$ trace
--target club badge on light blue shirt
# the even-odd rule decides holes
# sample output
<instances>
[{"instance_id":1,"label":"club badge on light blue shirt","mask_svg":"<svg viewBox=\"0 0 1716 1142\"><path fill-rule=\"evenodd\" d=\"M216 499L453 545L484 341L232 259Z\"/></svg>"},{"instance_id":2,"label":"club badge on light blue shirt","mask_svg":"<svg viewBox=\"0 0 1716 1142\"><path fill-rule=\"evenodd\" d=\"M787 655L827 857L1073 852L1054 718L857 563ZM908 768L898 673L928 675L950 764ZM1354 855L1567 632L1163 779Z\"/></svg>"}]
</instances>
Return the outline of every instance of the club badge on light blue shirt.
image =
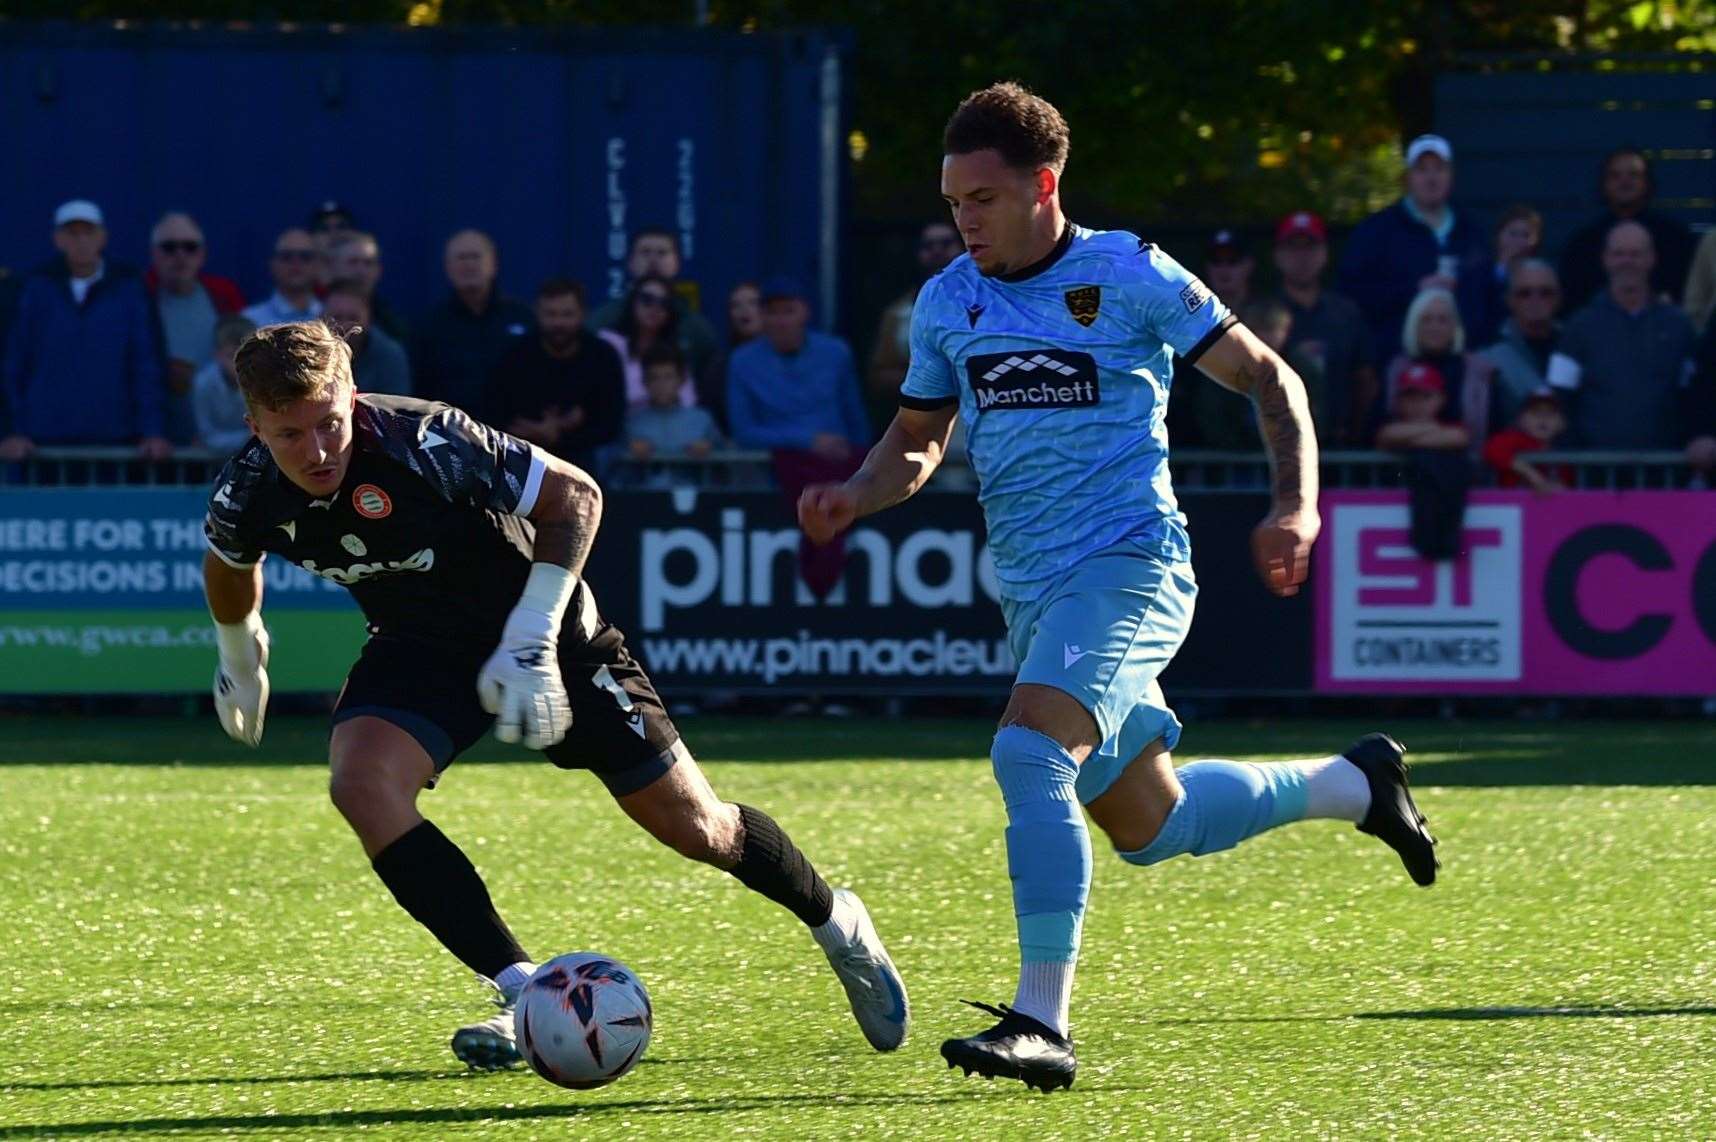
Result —
<instances>
[{"instance_id":1,"label":"club badge on light blue shirt","mask_svg":"<svg viewBox=\"0 0 1716 1142\"><path fill-rule=\"evenodd\" d=\"M985 277L965 255L924 286L913 311L910 369L901 389L902 405L932 409L957 400L988 526L990 549L1004 595L1030 600L1079 560L1129 538L1157 545L1167 557L1184 558L1190 551L1169 478L1165 415L1175 353L1195 361L1234 320L1206 286L1163 252L1130 233L1071 227L1048 261L1016 274Z\"/></svg>"}]
</instances>

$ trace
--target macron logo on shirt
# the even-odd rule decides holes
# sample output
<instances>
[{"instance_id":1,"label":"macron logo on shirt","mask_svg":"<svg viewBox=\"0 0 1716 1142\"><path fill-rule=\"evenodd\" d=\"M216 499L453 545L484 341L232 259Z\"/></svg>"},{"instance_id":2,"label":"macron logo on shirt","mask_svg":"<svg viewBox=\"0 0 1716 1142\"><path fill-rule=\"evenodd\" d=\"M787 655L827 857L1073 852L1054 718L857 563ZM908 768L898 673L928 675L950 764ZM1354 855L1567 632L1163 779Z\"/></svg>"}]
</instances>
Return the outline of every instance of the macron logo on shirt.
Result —
<instances>
[{"instance_id":1,"label":"macron logo on shirt","mask_svg":"<svg viewBox=\"0 0 1716 1142\"><path fill-rule=\"evenodd\" d=\"M1003 353L974 355L966 360L967 374L978 411L1030 410L1095 406L1100 403L1100 390L1095 360L1089 353L1045 348Z\"/></svg>"}]
</instances>

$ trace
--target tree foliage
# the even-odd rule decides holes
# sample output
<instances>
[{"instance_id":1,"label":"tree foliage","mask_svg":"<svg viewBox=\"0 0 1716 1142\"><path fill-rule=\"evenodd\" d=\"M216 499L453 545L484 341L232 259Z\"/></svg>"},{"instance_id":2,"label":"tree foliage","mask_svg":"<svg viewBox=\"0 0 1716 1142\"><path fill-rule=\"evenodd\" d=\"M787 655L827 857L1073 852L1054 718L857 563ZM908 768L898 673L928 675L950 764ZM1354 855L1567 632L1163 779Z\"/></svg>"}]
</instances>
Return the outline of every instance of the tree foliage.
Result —
<instances>
[{"instance_id":1,"label":"tree foliage","mask_svg":"<svg viewBox=\"0 0 1716 1142\"><path fill-rule=\"evenodd\" d=\"M1716 51L1716 0L1305 0L1090 0L1054 6L1020 0L710 0L511 0L334 0L248 5L215 0L154 0L145 15L155 19L339 21L426 25L691 23L699 11L716 27L749 32L818 25L852 28L855 47L852 74L855 177L861 213L872 218L919 217L936 202L934 172L944 118L967 92L999 78L1016 78L1058 103L1074 128L1068 191L1085 216L1147 216L1197 222L1270 215L1313 200L1338 217L1354 217L1394 194L1399 141L1431 125L1433 75L1472 53L1536 53L1547 68L1581 53ZM138 16L137 5L90 0L0 0L0 15L92 19Z\"/></svg>"}]
</instances>

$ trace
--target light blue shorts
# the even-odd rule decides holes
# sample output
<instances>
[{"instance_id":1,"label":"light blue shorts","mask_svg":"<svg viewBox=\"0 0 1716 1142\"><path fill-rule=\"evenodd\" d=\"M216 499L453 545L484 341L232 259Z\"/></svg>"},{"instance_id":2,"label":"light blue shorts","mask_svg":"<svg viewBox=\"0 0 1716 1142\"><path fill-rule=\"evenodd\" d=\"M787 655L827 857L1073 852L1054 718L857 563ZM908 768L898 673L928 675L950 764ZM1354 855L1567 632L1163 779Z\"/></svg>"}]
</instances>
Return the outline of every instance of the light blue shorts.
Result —
<instances>
[{"instance_id":1,"label":"light blue shorts","mask_svg":"<svg viewBox=\"0 0 1716 1142\"><path fill-rule=\"evenodd\" d=\"M1182 726L1166 702L1157 678L1183 643L1192 619L1197 588L1190 561L1164 558L1158 547L1126 541L1082 561L1034 601L1001 600L1012 651L1020 666L1015 682L1050 686L1072 695L1094 716L1104 741L1082 765L1077 781L1078 798L1085 805L1108 789L1133 759L1158 738L1171 750L1178 742Z\"/></svg>"}]
</instances>

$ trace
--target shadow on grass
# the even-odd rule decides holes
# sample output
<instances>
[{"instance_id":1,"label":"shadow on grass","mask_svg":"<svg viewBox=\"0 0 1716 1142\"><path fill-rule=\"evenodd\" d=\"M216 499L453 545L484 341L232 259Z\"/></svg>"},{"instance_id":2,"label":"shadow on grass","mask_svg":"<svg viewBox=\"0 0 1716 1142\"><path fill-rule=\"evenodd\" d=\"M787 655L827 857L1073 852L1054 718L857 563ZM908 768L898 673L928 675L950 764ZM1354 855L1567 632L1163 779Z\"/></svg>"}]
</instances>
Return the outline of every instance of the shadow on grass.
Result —
<instances>
[{"instance_id":1,"label":"shadow on grass","mask_svg":"<svg viewBox=\"0 0 1716 1142\"><path fill-rule=\"evenodd\" d=\"M291 1075L123 1080L119 1079L34 1083L0 1083L0 1088L9 1091L51 1091L249 1085L285 1085L302 1083L379 1081L390 1082L460 1078L469 1072L450 1070L400 1070Z\"/></svg>"},{"instance_id":2,"label":"shadow on grass","mask_svg":"<svg viewBox=\"0 0 1716 1142\"><path fill-rule=\"evenodd\" d=\"M843 1095L798 1094L696 1098L672 1098L528 1107L406 1108L318 1113L195 1116L25 1124L0 1126L0 1137L138 1135L192 1130L225 1131L263 1130L277 1132L301 1128L362 1127L406 1124L586 1118L625 1114L657 1114L732 1113L786 1107L905 1107L967 1104L1019 1096L1019 1088L985 1086L956 1094L938 1095L910 1094ZM1129 1088L1103 1087L1104 1092Z\"/></svg>"},{"instance_id":3,"label":"shadow on grass","mask_svg":"<svg viewBox=\"0 0 1716 1142\"><path fill-rule=\"evenodd\" d=\"M1541 1018L1600 1018L1623 1019L1716 1016L1716 1006L1700 1005L1639 1007L1572 1006L1508 1006L1426 1009L1329 1015L1219 1016L1151 1020L1156 1025L1335 1023L1357 1020L1386 1021L1484 1021Z\"/></svg>"},{"instance_id":4,"label":"shadow on grass","mask_svg":"<svg viewBox=\"0 0 1716 1142\"><path fill-rule=\"evenodd\" d=\"M1415 784L1426 787L1486 787L1596 785L1716 786L1716 721L1609 721L1521 722L1497 719L1463 722L1387 719L1386 724L1411 750ZM142 717L73 718L68 716L25 715L0 718L0 765L93 762L124 765L252 766L278 763L320 765L325 761L329 728L325 715L271 718L262 748L247 751L227 741L212 718ZM707 762L839 762L865 759L964 760L985 767L993 723L979 718L922 718L896 722L874 719L794 719L706 716L684 719L680 725L695 756ZM1265 758L1326 756L1375 726L1355 720L1204 720L1189 727L1177 760L1211 757ZM485 738L459 759L459 764L542 764L539 755Z\"/></svg>"},{"instance_id":5,"label":"shadow on grass","mask_svg":"<svg viewBox=\"0 0 1716 1142\"><path fill-rule=\"evenodd\" d=\"M487 1074L465 1068L388 1070L254 1076L219 1076L152 1079L79 1080L60 1082L0 1083L0 1091L50 1091L217 1086L262 1086L338 1082L404 1082L484 1079ZM720 1060L705 1058L667 1058L647 1057L639 1061L640 1066L708 1063ZM521 1067L517 1073L527 1074Z\"/></svg>"},{"instance_id":6,"label":"shadow on grass","mask_svg":"<svg viewBox=\"0 0 1716 1142\"><path fill-rule=\"evenodd\" d=\"M270 717L262 745L253 751L234 744L223 735L213 716L189 719L169 716L75 718L68 716L32 715L0 718L0 765L81 762L121 765L253 766L275 764L324 764L331 724L324 715ZM698 717L679 721L692 753L704 761L802 762L871 759L948 760L952 758L986 758L994 723L970 719L924 719L880 727L873 720ZM485 737L458 759L458 764L544 764L541 755Z\"/></svg>"},{"instance_id":7,"label":"shadow on grass","mask_svg":"<svg viewBox=\"0 0 1716 1142\"><path fill-rule=\"evenodd\" d=\"M1352 1018L1371 1020L1415 1020L1482 1021L1540 1018L1601 1018L1624 1019L1693 1016L1716 1016L1716 1006L1704 1005L1680 1006L1616 1007L1576 1006L1511 1006L1456 1008L1360 1013Z\"/></svg>"}]
</instances>

